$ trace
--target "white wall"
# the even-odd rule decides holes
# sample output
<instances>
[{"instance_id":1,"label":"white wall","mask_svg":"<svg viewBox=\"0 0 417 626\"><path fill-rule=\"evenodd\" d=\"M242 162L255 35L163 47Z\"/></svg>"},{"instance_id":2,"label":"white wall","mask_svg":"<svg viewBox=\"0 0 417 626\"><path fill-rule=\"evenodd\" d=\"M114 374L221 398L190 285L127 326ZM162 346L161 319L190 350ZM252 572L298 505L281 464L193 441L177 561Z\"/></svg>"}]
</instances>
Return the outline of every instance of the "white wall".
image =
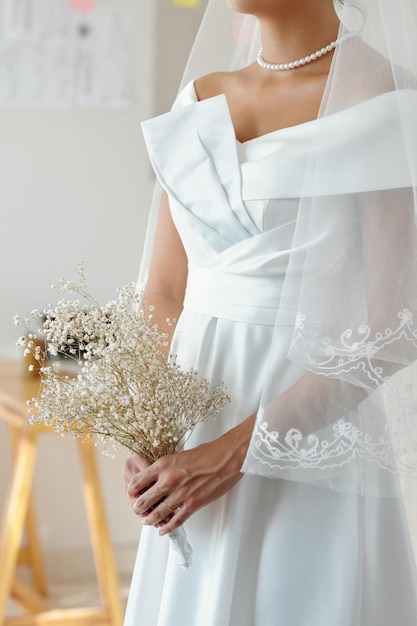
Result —
<instances>
[{"instance_id":1,"label":"white wall","mask_svg":"<svg viewBox=\"0 0 417 626\"><path fill-rule=\"evenodd\" d=\"M55 295L49 287L61 277L73 278L76 266L81 259L86 262L88 283L97 299L103 302L115 296L115 289L136 279L145 229L147 212L153 185L153 177L142 139L140 122L153 114L153 82L155 71L152 51L155 44L155 4L153 0L124 0L123 4L134 9L135 51L135 93L133 106L126 110L74 109L66 112L0 108L0 358L17 358L21 355L14 343L21 332L13 324L13 315L45 307ZM73 554L89 545L89 540L80 487L81 481L76 448L72 440L49 435L42 438L35 485L35 501L38 512L41 541L46 552L67 550ZM114 460L98 455L112 534L116 547L136 544L140 525L131 511L122 483L123 454ZM4 501L11 470L8 435L5 426L0 424L0 506Z\"/></svg>"},{"instance_id":2,"label":"white wall","mask_svg":"<svg viewBox=\"0 0 417 626\"><path fill-rule=\"evenodd\" d=\"M177 91L188 56L197 30L203 15L207 0L200 0L199 5L192 9L180 7L169 0L157 0L157 34L158 44L155 51L156 68L155 73L155 108L157 113L164 113L171 105L173 96Z\"/></svg>"},{"instance_id":3,"label":"white wall","mask_svg":"<svg viewBox=\"0 0 417 626\"><path fill-rule=\"evenodd\" d=\"M0 281L0 356L16 356L15 339L17 333L12 320L14 314L45 306L53 296L49 286L61 276L72 277L77 263L83 258L89 268L88 281L93 292L103 301L113 296L115 288L136 279L152 183L152 177L141 136L140 121L152 114L154 68L150 51L153 45L154 19L154 4L146 0L135 12L136 49L135 54L135 102L129 110L105 110L101 109L58 111L0 109L0 206L1 210Z\"/></svg>"}]
</instances>

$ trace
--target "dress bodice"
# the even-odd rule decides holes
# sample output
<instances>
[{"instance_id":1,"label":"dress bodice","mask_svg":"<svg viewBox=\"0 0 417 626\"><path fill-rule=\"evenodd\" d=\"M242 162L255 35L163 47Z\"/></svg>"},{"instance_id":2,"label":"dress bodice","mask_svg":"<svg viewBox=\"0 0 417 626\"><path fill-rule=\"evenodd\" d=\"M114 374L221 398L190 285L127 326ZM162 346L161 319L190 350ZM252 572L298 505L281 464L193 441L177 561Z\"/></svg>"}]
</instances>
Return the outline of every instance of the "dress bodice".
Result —
<instances>
[{"instance_id":1,"label":"dress bodice","mask_svg":"<svg viewBox=\"0 0 417 626\"><path fill-rule=\"evenodd\" d=\"M267 310L267 323L273 323L294 242L295 224L302 224L300 199L314 197L326 198L326 210L332 207L332 197L339 196L337 228L345 229L349 220L355 219L355 196L359 193L384 188L410 185L408 169L402 166L401 154L406 159L405 148L395 147L398 158L395 163L384 157L401 138L400 128L390 124L393 110L398 105L391 91L345 110L299 125L274 131L243 143L237 140L225 95L220 95L198 102L192 82L180 94L172 111L143 123L143 130L151 161L160 182L169 195L171 212L185 249L189 265L188 304L193 292L193 307L207 309L208 301L219 300L219 307L210 306L210 314L224 313L223 303L230 299L241 304L241 310L253 304L251 294L256 294L257 305ZM404 106L415 106L416 92L403 91ZM367 167L363 176L363 159L374 163L374 172ZM320 163L321 178L316 176L316 163ZM226 312L236 320L236 310ZM298 271L292 259L292 270ZM380 128L387 128L381 137ZM211 283L214 291L206 289ZM334 163L343 164L336 169Z\"/></svg>"},{"instance_id":2,"label":"dress bodice","mask_svg":"<svg viewBox=\"0 0 417 626\"><path fill-rule=\"evenodd\" d=\"M303 124L277 130L243 143L237 141L226 98L223 94L198 102L194 86L191 82L179 95L172 111L143 123L143 131L153 166L162 185L168 193L173 216L181 233L191 227L193 240L198 242L198 249L185 240L187 253L210 259L244 240L274 231L275 250L288 247L293 229L294 211L300 199L313 196L330 197L347 193L351 195L376 189L405 187L410 186L406 147L397 145L401 140L401 130L392 120L398 105L398 93L388 92L349 108ZM401 106L416 107L416 92L403 90ZM396 163L385 156L395 148ZM369 163L374 164L374 171L369 171ZM319 163L320 179L315 174ZM363 162L368 164L364 176ZM335 168L335 163L344 165Z\"/></svg>"}]
</instances>

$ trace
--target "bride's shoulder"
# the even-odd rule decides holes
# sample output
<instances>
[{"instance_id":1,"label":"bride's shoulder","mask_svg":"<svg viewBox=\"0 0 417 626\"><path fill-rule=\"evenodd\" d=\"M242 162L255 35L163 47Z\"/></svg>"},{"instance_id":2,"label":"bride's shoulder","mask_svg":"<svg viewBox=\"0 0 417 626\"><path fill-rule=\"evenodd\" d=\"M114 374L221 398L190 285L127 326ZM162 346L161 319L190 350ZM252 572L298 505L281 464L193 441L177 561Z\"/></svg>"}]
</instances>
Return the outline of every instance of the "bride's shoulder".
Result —
<instances>
[{"instance_id":1,"label":"bride's shoulder","mask_svg":"<svg viewBox=\"0 0 417 626\"><path fill-rule=\"evenodd\" d=\"M219 72L208 74L185 84L177 95L172 108L175 109L223 94L230 96L239 88L239 84L242 82L241 71L234 72Z\"/></svg>"},{"instance_id":2,"label":"bride's shoulder","mask_svg":"<svg viewBox=\"0 0 417 626\"><path fill-rule=\"evenodd\" d=\"M247 81L248 67L241 70L226 72L217 72L205 75L194 81L194 88L198 100L202 100L222 94L226 94L241 89Z\"/></svg>"},{"instance_id":3,"label":"bride's shoulder","mask_svg":"<svg viewBox=\"0 0 417 626\"><path fill-rule=\"evenodd\" d=\"M177 108L223 94L229 93L233 88L232 84L237 82L237 72L218 72L210 74L189 82L181 89L176 98L173 105L173 109Z\"/></svg>"}]
</instances>

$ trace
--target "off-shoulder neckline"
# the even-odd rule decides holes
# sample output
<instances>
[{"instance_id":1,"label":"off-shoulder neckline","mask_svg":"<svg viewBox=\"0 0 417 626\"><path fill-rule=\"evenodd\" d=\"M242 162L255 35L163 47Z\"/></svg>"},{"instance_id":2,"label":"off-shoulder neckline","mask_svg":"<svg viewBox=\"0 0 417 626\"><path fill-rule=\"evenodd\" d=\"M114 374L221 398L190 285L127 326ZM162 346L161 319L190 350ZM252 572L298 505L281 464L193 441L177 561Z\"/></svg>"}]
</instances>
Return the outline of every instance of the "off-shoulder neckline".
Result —
<instances>
[{"instance_id":1,"label":"off-shoulder neckline","mask_svg":"<svg viewBox=\"0 0 417 626\"><path fill-rule=\"evenodd\" d=\"M288 131L296 129L302 129L316 123L318 118L315 118L304 122L276 129L249 139L245 141L241 141L237 138L235 130L234 132L236 143L240 145L240 146L244 146L254 142L264 140L268 138L272 138L278 134ZM203 100L199 100L195 87L195 81L191 81L184 89L189 88L194 98L195 103L202 102L206 100L210 100L210 97ZM224 95L223 93L218 95ZM227 106L227 99L226 104Z\"/></svg>"},{"instance_id":2,"label":"off-shoulder neckline","mask_svg":"<svg viewBox=\"0 0 417 626\"><path fill-rule=\"evenodd\" d=\"M252 138L242 142L236 136L227 101L225 94L221 94L200 100L198 98L195 87L195 81L191 81L183 88L183 92L188 90L193 99L195 104L223 96L225 100L225 104L229 114L233 128L235 140L238 145L244 147L251 144L279 136L308 129L324 119L332 118L345 112L367 104L371 101L375 101L388 96L388 95L397 92L388 91L378 94L339 111L334 112L322 117L317 117L308 121L293 125L276 129ZM403 91L409 91L407 88Z\"/></svg>"}]
</instances>

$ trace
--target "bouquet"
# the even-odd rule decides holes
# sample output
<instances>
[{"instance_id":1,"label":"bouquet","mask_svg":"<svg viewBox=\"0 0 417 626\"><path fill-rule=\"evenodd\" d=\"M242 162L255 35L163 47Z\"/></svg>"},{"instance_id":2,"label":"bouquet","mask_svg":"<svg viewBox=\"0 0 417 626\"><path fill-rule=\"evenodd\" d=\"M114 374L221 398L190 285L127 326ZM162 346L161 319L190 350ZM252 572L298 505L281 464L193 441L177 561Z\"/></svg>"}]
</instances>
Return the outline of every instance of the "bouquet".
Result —
<instances>
[{"instance_id":1,"label":"bouquet","mask_svg":"<svg viewBox=\"0 0 417 626\"><path fill-rule=\"evenodd\" d=\"M206 379L201 379L194 368L183 372L172 353L167 358L168 336L153 321L153 307L145 309L142 299L133 286L120 288L117 299L101 306L91 296L87 288L82 264L78 267L79 283L60 280L60 286L65 291L79 296L83 299L63 299L53 308L32 312L29 318L16 316L15 322L24 325L26 332L17 342L24 347L25 355L32 355L38 364L41 383L38 397L29 401L29 423L43 423L54 428L58 433L69 433L76 438L89 439L94 436L103 444L105 452L122 446L144 457L151 463L162 456L179 451L183 446L197 424L218 414L229 399L222 384L212 387ZM180 564L185 568L191 565L192 551L182 527L170 533L171 546L179 553ZM62 358L75 363L75 371L70 372L64 367ZM30 332L32 322L42 322L36 333Z\"/></svg>"}]
</instances>

